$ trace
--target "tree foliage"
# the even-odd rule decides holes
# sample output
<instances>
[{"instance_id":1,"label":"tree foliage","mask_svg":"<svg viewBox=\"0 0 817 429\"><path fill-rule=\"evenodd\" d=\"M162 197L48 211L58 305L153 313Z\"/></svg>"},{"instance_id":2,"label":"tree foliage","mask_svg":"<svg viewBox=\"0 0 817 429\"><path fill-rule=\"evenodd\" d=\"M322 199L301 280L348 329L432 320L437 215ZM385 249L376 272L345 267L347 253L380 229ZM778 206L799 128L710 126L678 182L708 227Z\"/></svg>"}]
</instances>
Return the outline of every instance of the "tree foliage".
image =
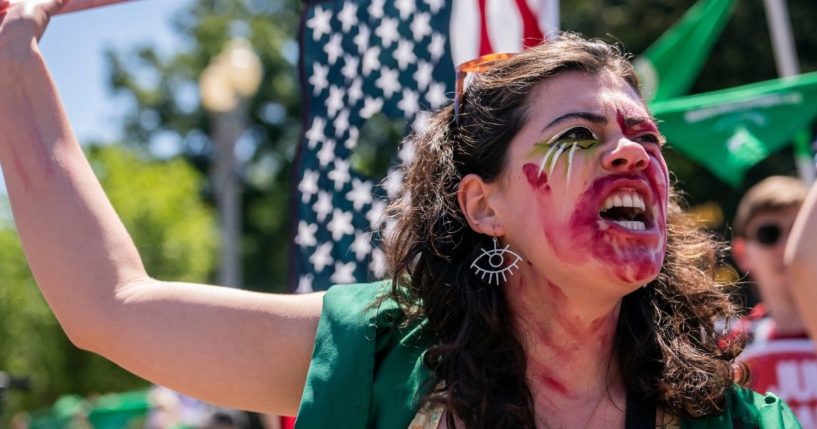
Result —
<instances>
[{"instance_id":1,"label":"tree foliage","mask_svg":"<svg viewBox=\"0 0 817 429\"><path fill-rule=\"evenodd\" d=\"M149 273L155 277L206 283L213 273L217 235L213 212L201 201L202 176L182 159L166 162L150 161L119 146L91 147L88 153L91 163L112 203L137 244ZM13 392L9 395L9 411L40 408L50 405L58 396L69 392L83 394L114 392L145 386L145 382L98 356L76 349L64 334L38 290L25 260L16 232L9 226L0 229L0 338L0 369L14 375L31 377L32 391L25 394Z\"/></svg>"}]
</instances>

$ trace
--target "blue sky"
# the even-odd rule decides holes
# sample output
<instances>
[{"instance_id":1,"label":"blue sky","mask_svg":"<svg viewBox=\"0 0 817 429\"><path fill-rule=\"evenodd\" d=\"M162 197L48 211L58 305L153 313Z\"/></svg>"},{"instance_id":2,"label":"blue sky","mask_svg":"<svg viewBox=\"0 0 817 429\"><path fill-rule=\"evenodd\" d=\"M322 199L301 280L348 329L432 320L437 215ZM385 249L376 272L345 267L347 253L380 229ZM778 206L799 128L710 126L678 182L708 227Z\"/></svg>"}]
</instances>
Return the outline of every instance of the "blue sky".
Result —
<instances>
[{"instance_id":1,"label":"blue sky","mask_svg":"<svg viewBox=\"0 0 817 429\"><path fill-rule=\"evenodd\" d=\"M123 110L121 100L117 101L107 89L108 74L103 55L106 49L112 48L122 53L137 45L149 43L159 47L161 52L172 52L179 47L179 41L171 30L170 21L174 13L188 4L190 0L142 0L133 3L113 6L61 16L54 18L41 43L41 48L58 87L69 118L80 141L94 140L113 141L119 137L119 118ZM0 178L0 193L5 190Z\"/></svg>"}]
</instances>

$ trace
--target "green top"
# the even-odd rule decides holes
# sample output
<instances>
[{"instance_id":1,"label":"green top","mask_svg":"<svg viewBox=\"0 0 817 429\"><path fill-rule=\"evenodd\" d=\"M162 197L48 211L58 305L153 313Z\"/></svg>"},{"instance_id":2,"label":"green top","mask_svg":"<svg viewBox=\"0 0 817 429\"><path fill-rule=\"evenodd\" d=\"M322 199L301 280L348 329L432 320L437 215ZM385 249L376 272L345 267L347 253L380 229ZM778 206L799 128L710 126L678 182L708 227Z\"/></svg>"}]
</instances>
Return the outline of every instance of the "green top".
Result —
<instances>
[{"instance_id":1,"label":"green top","mask_svg":"<svg viewBox=\"0 0 817 429\"><path fill-rule=\"evenodd\" d=\"M424 333L422 324L406 329L394 328L395 322L401 320L402 314L394 302L388 299L379 306L371 306L377 296L388 290L390 283L386 281L370 284L347 285L333 287L326 293L312 358L296 424L297 429L340 427L351 428L406 429L417 411L420 399L427 392L429 372L422 362L424 352L431 342L429 336ZM764 428L801 428L787 405L772 394L762 395L736 386L727 394L726 409L722 415L693 420L682 418L681 429Z\"/></svg>"}]
</instances>

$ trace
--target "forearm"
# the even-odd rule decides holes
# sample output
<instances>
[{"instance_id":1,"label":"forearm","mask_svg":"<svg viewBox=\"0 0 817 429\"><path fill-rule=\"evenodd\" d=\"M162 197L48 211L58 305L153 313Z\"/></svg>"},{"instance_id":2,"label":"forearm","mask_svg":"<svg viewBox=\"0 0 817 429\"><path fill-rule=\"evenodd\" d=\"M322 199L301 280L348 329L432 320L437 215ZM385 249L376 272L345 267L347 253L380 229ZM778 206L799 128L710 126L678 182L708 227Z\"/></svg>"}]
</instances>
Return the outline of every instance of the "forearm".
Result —
<instances>
[{"instance_id":1,"label":"forearm","mask_svg":"<svg viewBox=\"0 0 817 429\"><path fill-rule=\"evenodd\" d=\"M817 183L812 188L795 221L785 252L785 261L789 276L791 289L803 320L813 339L817 337L817 285Z\"/></svg>"},{"instance_id":2,"label":"forearm","mask_svg":"<svg viewBox=\"0 0 817 429\"><path fill-rule=\"evenodd\" d=\"M3 131L0 140L0 157L16 224L32 271L44 295L69 335L84 335L85 328L101 321L93 318L104 314L104 309L115 300L115 287L147 277L137 251L96 179L73 134L46 66L36 46L32 45L31 50L18 50L13 57L0 58L0 127Z\"/></svg>"}]
</instances>

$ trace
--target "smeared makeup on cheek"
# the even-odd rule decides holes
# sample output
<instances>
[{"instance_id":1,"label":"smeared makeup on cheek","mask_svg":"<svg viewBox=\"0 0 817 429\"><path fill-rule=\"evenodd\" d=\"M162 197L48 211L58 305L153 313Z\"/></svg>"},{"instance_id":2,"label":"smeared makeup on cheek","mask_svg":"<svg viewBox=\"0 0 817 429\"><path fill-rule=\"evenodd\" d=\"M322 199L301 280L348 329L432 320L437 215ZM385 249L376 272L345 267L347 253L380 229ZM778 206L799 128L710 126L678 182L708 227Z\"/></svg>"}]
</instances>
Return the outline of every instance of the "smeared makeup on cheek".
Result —
<instances>
[{"instance_id":1,"label":"smeared makeup on cheek","mask_svg":"<svg viewBox=\"0 0 817 429\"><path fill-rule=\"evenodd\" d=\"M550 190L548 183L548 176L542 172L538 166L532 163L526 163L523 167L523 172L527 178L528 182L534 189L538 189L544 186L546 191Z\"/></svg>"}]
</instances>

